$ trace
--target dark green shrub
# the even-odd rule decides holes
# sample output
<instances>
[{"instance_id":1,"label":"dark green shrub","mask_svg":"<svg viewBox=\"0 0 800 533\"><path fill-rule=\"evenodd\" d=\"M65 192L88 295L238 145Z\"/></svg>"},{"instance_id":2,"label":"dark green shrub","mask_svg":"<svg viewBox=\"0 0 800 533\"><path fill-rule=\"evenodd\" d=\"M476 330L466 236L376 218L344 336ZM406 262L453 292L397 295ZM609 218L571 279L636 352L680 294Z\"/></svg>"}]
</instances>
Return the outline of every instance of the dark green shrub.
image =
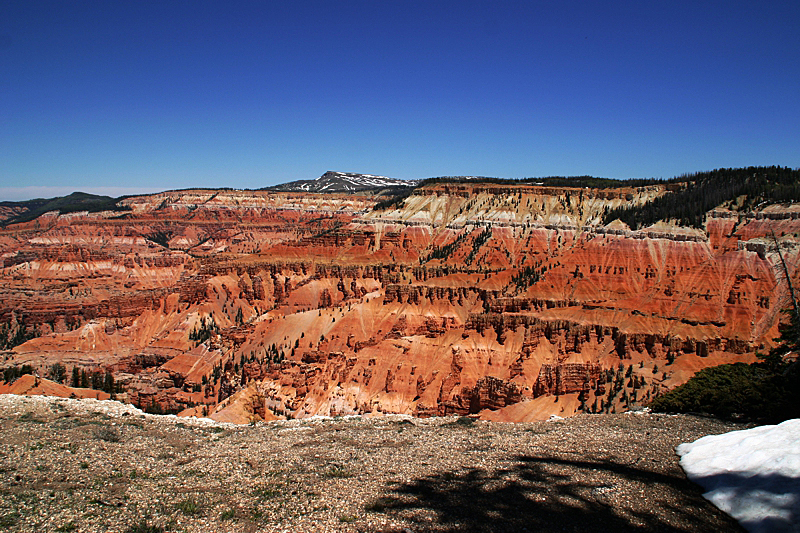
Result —
<instances>
[{"instance_id":1,"label":"dark green shrub","mask_svg":"<svg viewBox=\"0 0 800 533\"><path fill-rule=\"evenodd\" d=\"M776 422L800 416L797 398L798 389L797 376L793 373L785 373L771 369L764 363L744 364L737 363L708 368L699 371L686 383L655 399L650 406L654 411L681 413L693 412L709 414L728 419L739 419L770 422Z\"/></svg>"},{"instance_id":2,"label":"dark green shrub","mask_svg":"<svg viewBox=\"0 0 800 533\"><path fill-rule=\"evenodd\" d=\"M653 401L650 406L654 411L669 412L692 412L705 413L728 419L742 419L765 422L779 422L800 416L800 403L797 399L800 392L800 361L788 362L784 356L800 351L800 315L794 307L787 311L789 322L780 328L779 344L766 355L760 355L762 361L748 365L743 363L729 364L703 369L687 382Z\"/></svg>"}]
</instances>

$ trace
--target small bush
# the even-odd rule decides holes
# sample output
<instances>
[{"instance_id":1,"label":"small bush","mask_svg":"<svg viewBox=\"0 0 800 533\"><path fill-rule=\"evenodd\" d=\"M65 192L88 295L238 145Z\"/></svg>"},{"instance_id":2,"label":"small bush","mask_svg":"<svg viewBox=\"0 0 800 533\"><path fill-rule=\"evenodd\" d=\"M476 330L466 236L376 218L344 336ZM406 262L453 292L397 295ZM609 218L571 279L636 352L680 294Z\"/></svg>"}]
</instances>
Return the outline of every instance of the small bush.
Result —
<instances>
[{"instance_id":1,"label":"small bush","mask_svg":"<svg viewBox=\"0 0 800 533\"><path fill-rule=\"evenodd\" d=\"M256 497L260 500L270 500L277 497L281 495L281 486L272 486L270 487L263 487L253 490L252 495Z\"/></svg>"},{"instance_id":2,"label":"small bush","mask_svg":"<svg viewBox=\"0 0 800 533\"><path fill-rule=\"evenodd\" d=\"M334 466L325 472L324 476L330 478L348 478L353 476L348 470L341 466Z\"/></svg>"},{"instance_id":3,"label":"small bush","mask_svg":"<svg viewBox=\"0 0 800 533\"><path fill-rule=\"evenodd\" d=\"M175 506L176 509L187 515L193 515L198 514L200 510L200 506L195 500L191 498L178 503Z\"/></svg>"},{"instance_id":4,"label":"small bush","mask_svg":"<svg viewBox=\"0 0 800 533\"><path fill-rule=\"evenodd\" d=\"M130 526L124 533L164 533L165 529L163 527L149 524L146 519L142 519L140 523Z\"/></svg>"}]
</instances>

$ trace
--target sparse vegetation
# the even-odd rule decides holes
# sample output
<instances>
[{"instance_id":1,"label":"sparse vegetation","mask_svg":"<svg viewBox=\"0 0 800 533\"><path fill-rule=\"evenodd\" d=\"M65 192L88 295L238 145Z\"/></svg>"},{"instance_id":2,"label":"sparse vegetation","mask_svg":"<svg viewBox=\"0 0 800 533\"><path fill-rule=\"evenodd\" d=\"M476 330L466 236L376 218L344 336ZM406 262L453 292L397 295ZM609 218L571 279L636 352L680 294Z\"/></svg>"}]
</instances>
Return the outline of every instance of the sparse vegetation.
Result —
<instances>
[{"instance_id":1,"label":"sparse vegetation","mask_svg":"<svg viewBox=\"0 0 800 533\"><path fill-rule=\"evenodd\" d=\"M512 281L521 291L537 283L541 277L541 271L534 266L526 266L515 275L512 277Z\"/></svg>"},{"instance_id":2,"label":"sparse vegetation","mask_svg":"<svg viewBox=\"0 0 800 533\"><path fill-rule=\"evenodd\" d=\"M199 327L193 328L189 335L189 340L195 341L195 345L199 345L208 340L214 335L219 334L219 328L213 316L202 317L200 321Z\"/></svg>"},{"instance_id":3,"label":"sparse vegetation","mask_svg":"<svg viewBox=\"0 0 800 533\"><path fill-rule=\"evenodd\" d=\"M151 524L145 519L143 519L136 524L131 526L125 530L128 533L164 533L165 531L164 527Z\"/></svg>"},{"instance_id":4,"label":"sparse vegetation","mask_svg":"<svg viewBox=\"0 0 800 533\"><path fill-rule=\"evenodd\" d=\"M23 375L30 374L34 374L34 369L31 365L25 364L26 365L8 367L3 370L3 380L8 383L12 382Z\"/></svg>"},{"instance_id":5,"label":"sparse vegetation","mask_svg":"<svg viewBox=\"0 0 800 533\"><path fill-rule=\"evenodd\" d=\"M486 227L481 233L477 235L473 241L471 250L468 256L465 261L465 265L470 265L478 252L483 245L491 238L492 234L491 227Z\"/></svg>"},{"instance_id":6,"label":"sparse vegetation","mask_svg":"<svg viewBox=\"0 0 800 533\"><path fill-rule=\"evenodd\" d=\"M65 383L67 373L66 368L63 364L59 363L55 363L50 366L48 374L51 380L57 383Z\"/></svg>"},{"instance_id":7,"label":"sparse vegetation","mask_svg":"<svg viewBox=\"0 0 800 533\"><path fill-rule=\"evenodd\" d=\"M401 208L407 198L413 194L414 187L406 187L399 192L399 193L377 202L373 207L373 211L383 211Z\"/></svg>"},{"instance_id":8,"label":"sparse vegetation","mask_svg":"<svg viewBox=\"0 0 800 533\"><path fill-rule=\"evenodd\" d=\"M260 487L254 490L252 494L258 499L262 501L272 500L273 498L278 497L281 493L281 488L278 486L269 486L265 487Z\"/></svg>"},{"instance_id":9,"label":"sparse vegetation","mask_svg":"<svg viewBox=\"0 0 800 533\"><path fill-rule=\"evenodd\" d=\"M460 234L450 243L439 246L434 246L428 255L423 261L422 257L419 262L422 263L437 259L447 259L456 251L469 235L469 231L465 231Z\"/></svg>"},{"instance_id":10,"label":"sparse vegetation","mask_svg":"<svg viewBox=\"0 0 800 533\"><path fill-rule=\"evenodd\" d=\"M29 340L40 336L40 331L37 325L29 328L24 323L20 322L15 323L9 322L0 323L0 350L9 350L26 342Z\"/></svg>"},{"instance_id":11,"label":"sparse vegetation","mask_svg":"<svg viewBox=\"0 0 800 533\"><path fill-rule=\"evenodd\" d=\"M186 515L194 515L200 513L200 504L196 500L192 498L187 499L182 501L175 504L175 508L181 512Z\"/></svg>"},{"instance_id":12,"label":"sparse vegetation","mask_svg":"<svg viewBox=\"0 0 800 533\"><path fill-rule=\"evenodd\" d=\"M352 477L353 474L348 470L342 466L338 465L334 465L325 472L322 476L329 478L347 478Z\"/></svg>"},{"instance_id":13,"label":"sparse vegetation","mask_svg":"<svg viewBox=\"0 0 800 533\"><path fill-rule=\"evenodd\" d=\"M170 232L162 231L158 231L149 234L145 236L147 240L155 243L165 248L169 248L169 241L172 237L172 234Z\"/></svg>"}]
</instances>

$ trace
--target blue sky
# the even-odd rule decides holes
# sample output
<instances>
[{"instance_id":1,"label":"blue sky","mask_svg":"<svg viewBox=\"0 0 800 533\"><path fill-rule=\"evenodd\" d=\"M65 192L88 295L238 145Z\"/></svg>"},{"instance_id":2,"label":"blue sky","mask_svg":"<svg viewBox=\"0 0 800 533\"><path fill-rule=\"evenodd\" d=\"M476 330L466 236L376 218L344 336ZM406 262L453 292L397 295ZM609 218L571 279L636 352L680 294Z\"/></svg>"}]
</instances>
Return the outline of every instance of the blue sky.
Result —
<instances>
[{"instance_id":1,"label":"blue sky","mask_svg":"<svg viewBox=\"0 0 800 533\"><path fill-rule=\"evenodd\" d=\"M572 2L406 1L328 2L72 1L0 0L0 199L56 195L78 190L116 194L198 186L256 188L292 180L315 178L327 170L356 171L407 179L443 175L483 175L509 177L588 174L609 177L671 177L685 172L750 165L800 166L800 2Z\"/></svg>"}]
</instances>

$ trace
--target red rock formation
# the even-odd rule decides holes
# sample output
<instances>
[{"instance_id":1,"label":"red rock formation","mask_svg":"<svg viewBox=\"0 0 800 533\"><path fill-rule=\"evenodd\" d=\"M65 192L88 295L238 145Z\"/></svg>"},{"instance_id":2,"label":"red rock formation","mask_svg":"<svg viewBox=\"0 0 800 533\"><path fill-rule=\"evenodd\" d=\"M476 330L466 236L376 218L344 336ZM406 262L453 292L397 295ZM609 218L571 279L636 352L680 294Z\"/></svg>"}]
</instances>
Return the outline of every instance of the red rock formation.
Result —
<instances>
[{"instance_id":1,"label":"red rock formation","mask_svg":"<svg viewBox=\"0 0 800 533\"><path fill-rule=\"evenodd\" d=\"M70 387L47 379L32 375L26 374L11 382L7 383L0 381L0 394L38 395L45 396L56 396L66 398L91 398L101 400L106 400L110 398L109 394L105 392L91 389Z\"/></svg>"},{"instance_id":2,"label":"red rock formation","mask_svg":"<svg viewBox=\"0 0 800 533\"><path fill-rule=\"evenodd\" d=\"M622 408L685 381L699 368L728 361L752 361L755 351L771 347L786 299L786 285L778 272L772 231L779 235L794 276L799 247L792 234L800 232L800 208L769 206L754 214L713 210L703 231L660 223L636 232L619 223L598 225L604 210L628 203L642 203L665 192L660 186L601 190L476 184L437 185L415 191L398 210L369 212L374 198L344 195L194 190L127 198L128 213L50 215L0 231L0 334L5 344L19 344L6 353L5 366L29 363L42 370L58 360L70 368L112 369L126 391L119 396L138 405L239 419L377 412L409 413L422 416L455 413L516 419L578 407ZM571 398L554 411L543 403L547 397ZM619 386L619 364L632 371Z\"/></svg>"}]
</instances>

